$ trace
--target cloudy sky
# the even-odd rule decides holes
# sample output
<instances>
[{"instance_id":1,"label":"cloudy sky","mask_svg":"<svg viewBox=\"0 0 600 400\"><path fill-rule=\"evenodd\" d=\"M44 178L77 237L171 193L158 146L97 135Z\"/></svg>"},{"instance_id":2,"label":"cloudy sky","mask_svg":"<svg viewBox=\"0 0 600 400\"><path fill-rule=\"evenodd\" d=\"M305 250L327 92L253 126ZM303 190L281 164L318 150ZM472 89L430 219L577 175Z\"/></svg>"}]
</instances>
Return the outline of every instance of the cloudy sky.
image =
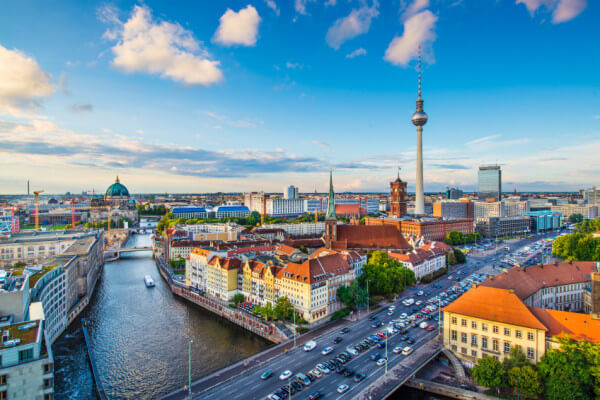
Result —
<instances>
[{"instance_id":1,"label":"cloudy sky","mask_svg":"<svg viewBox=\"0 0 600 400\"><path fill-rule=\"evenodd\" d=\"M439 191L449 184L474 189L478 164L501 163L505 190L574 190L600 183L600 54L598 50L600 3L589 0L376 0L114 1L78 0L55 2L25 0L0 2L0 193L24 193L28 178L33 188L52 193L105 189L118 175L131 192L281 191L284 185L295 184L303 191L325 190L328 170L333 167L337 191L387 191L389 181L401 166L401 175L414 189L416 132L409 119L415 108L417 85L416 58L419 43L423 52L423 96L429 119L424 131L425 191Z\"/></svg>"}]
</instances>

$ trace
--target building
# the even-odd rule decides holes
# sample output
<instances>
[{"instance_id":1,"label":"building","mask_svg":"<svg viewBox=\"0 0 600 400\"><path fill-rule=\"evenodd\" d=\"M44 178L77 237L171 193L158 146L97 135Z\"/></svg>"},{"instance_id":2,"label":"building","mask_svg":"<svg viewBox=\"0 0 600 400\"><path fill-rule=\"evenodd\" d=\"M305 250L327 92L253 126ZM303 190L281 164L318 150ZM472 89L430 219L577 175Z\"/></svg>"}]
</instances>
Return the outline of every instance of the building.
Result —
<instances>
[{"instance_id":1,"label":"building","mask_svg":"<svg viewBox=\"0 0 600 400\"><path fill-rule=\"evenodd\" d=\"M306 222L300 223L278 224L266 224L261 227L267 229L280 229L284 231L286 235L295 236L322 234L325 229L325 223L321 221L317 222Z\"/></svg>"},{"instance_id":2,"label":"building","mask_svg":"<svg viewBox=\"0 0 600 400\"><path fill-rule=\"evenodd\" d=\"M171 209L171 213L172 213L175 219L181 218L188 219L206 219L208 216L208 210L204 207L193 207L175 207Z\"/></svg>"},{"instance_id":3,"label":"building","mask_svg":"<svg viewBox=\"0 0 600 400\"><path fill-rule=\"evenodd\" d=\"M75 262L77 258L73 257L64 262L58 261L48 265L31 267L27 268L31 274L29 277L29 288L33 301L38 302L42 306L44 318L44 331L48 343L52 344L61 335L68 325L67 293L69 289L67 285L67 274L64 272L71 269L71 263Z\"/></svg>"},{"instance_id":4,"label":"building","mask_svg":"<svg viewBox=\"0 0 600 400\"><path fill-rule=\"evenodd\" d=\"M120 219L127 219L134 221L138 221L138 214L135 202L130 196L128 189L124 185L120 183L119 177L117 176L114 183L107 188L104 197L92 199L90 205L90 216L89 221L92 223L101 223L107 221L110 217L111 223L118 223Z\"/></svg>"},{"instance_id":5,"label":"building","mask_svg":"<svg viewBox=\"0 0 600 400\"><path fill-rule=\"evenodd\" d=\"M525 213L525 216L529 216L530 220L531 231L536 233L541 232L557 230L562 227L562 215L559 211L543 210L537 211L529 211Z\"/></svg>"},{"instance_id":6,"label":"building","mask_svg":"<svg viewBox=\"0 0 600 400\"><path fill-rule=\"evenodd\" d=\"M433 241L442 241L446 235L452 231L458 231L464 233L473 233L474 229L473 219L466 219L446 220L434 218L411 218L407 219L385 218L371 218L367 217L365 220L365 226L373 225L394 226L399 229L401 234L406 237L418 237Z\"/></svg>"},{"instance_id":7,"label":"building","mask_svg":"<svg viewBox=\"0 0 600 400\"><path fill-rule=\"evenodd\" d=\"M529 210L529 205L528 201L514 200L510 200L508 199L501 202L502 204L502 215L500 216L513 217L522 216L526 214Z\"/></svg>"},{"instance_id":8,"label":"building","mask_svg":"<svg viewBox=\"0 0 600 400\"><path fill-rule=\"evenodd\" d=\"M472 288L442 310L444 314L443 322L444 326L443 335L444 346L449 349L468 366L474 365L478 359L489 356L501 361L510 355L510 349L518 345L533 364L539 362L547 349L558 347L557 337L567 334L576 339L600 343L600 320L593 319L590 315L527 306L512 289L504 289L480 285Z\"/></svg>"},{"instance_id":9,"label":"building","mask_svg":"<svg viewBox=\"0 0 600 400\"><path fill-rule=\"evenodd\" d=\"M504 217L516 217L525 215L529 210L529 205L528 201L512 200L504 200L502 201L474 201L473 204L475 218Z\"/></svg>"},{"instance_id":10,"label":"building","mask_svg":"<svg viewBox=\"0 0 600 400\"><path fill-rule=\"evenodd\" d=\"M584 311L584 288L589 287L592 273L600 272L600 262L571 261L567 262L533 266L527 268L518 266L512 268L481 283L482 286L504 289L511 289L527 306L540 308L579 312Z\"/></svg>"},{"instance_id":11,"label":"building","mask_svg":"<svg viewBox=\"0 0 600 400\"><path fill-rule=\"evenodd\" d=\"M453 200L457 200L463 197L464 194L462 190L461 190L456 187L447 187L446 194L446 199Z\"/></svg>"},{"instance_id":12,"label":"building","mask_svg":"<svg viewBox=\"0 0 600 400\"><path fill-rule=\"evenodd\" d=\"M367 257L366 253L361 252L353 250L347 250L337 251L325 248L321 248L314 251L310 256L310 258L315 258L322 257L328 255L337 253L341 254L351 267L354 271L354 275L358 278L361 274L363 265L367 263Z\"/></svg>"},{"instance_id":13,"label":"building","mask_svg":"<svg viewBox=\"0 0 600 400\"><path fill-rule=\"evenodd\" d=\"M442 249L430 246L426 246L414 249L408 253L402 254L391 252L388 253L389 257L398 260L405 266L414 272L416 280L420 280L424 277L432 274L446 267L446 252Z\"/></svg>"},{"instance_id":14,"label":"building","mask_svg":"<svg viewBox=\"0 0 600 400\"><path fill-rule=\"evenodd\" d=\"M438 218L449 219L464 219L469 218L469 208L470 204L469 202L454 200L443 200L433 204L433 216Z\"/></svg>"},{"instance_id":15,"label":"building","mask_svg":"<svg viewBox=\"0 0 600 400\"><path fill-rule=\"evenodd\" d=\"M264 192L250 192L248 193L244 193L244 205L249 208L250 212L259 212L261 215L265 213L265 197Z\"/></svg>"},{"instance_id":16,"label":"building","mask_svg":"<svg viewBox=\"0 0 600 400\"><path fill-rule=\"evenodd\" d=\"M304 202L304 212L309 214L320 213L325 212L325 211L327 207L327 200L322 198L320 199L307 199L303 200Z\"/></svg>"},{"instance_id":17,"label":"building","mask_svg":"<svg viewBox=\"0 0 600 400\"><path fill-rule=\"evenodd\" d=\"M213 209L212 213L216 218L221 219L233 217L246 217L250 215L250 211L247 206L231 205L220 205Z\"/></svg>"},{"instance_id":18,"label":"building","mask_svg":"<svg viewBox=\"0 0 600 400\"><path fill-rule=\"evenodd\" d=\"M0 368L0 398L9 399L32 400L30 399L50 400L54 398L53 359L51 347L44 334L43 312L33 303L31 312L33 319L18 323L2 323L0 327L2 334L2 339L0 343L0 358L2 362Z\"/></svg>"},{"instance_id":19,"label":"building","mask_svg":"<svg viewBox=\"0 0 600 400\"><path fill-rule=\"evenodd\" d=\"M351 219L352 218L359 219L366 214L366 210L363 208L361 208L359 204L335 204L335 209L336 215Z\"/></svg>"},{"instance_id":20,"label":"building","mask_svg":"<svg viewBox=\"0 0 600 400\"><path fill-rule=\"evenodd\" d=\"M391 191L390 196L390 208L389 215L398 218L403 217L407 215L407 183L401 180L398 171L398 175L395 181L390 182L390 187Z\"/></svg>"},{"instance_id":21,"label":"building","mask_svg":"<svg viewBox=\"0 0 600 400\"><path fill-rule=\"evenodd\" d=\"M530 231L530 220L528 216L522 216L520 217L496 217L480 218L476 219L476 228L484 238L494 238L511 237L528 234Z\"/></svg>"},{"instance_id":22,"label":"building","mask_svg":"<svg viewBox=\"0 0 600 400\"><path fill-rule=\"evenodd\" d=\"M14 233L18 233L20 229L20 223L19 216L5 215L0 216L0 234Z\"/></svg>"},{"instance_id":23,"label":"building","mask_svg":"<svg viewBox=\"0 0 600 400\"><path fill-rule=\"evenodd\" d=\"M283 189L284 190L283 195L284 199L289 200L297 200L299 197L299 192L298 187L291 185Z\"/></svg>"},{"instance_id":24,"label":"building","mask_svg":"<svg viewBox=\"0 0 600 400\"><path fill-rule=\"evenodd\" d=\"M241 282L241 276L239 272L241 265L241 261L236 258L230 258L215 256L208 262L206 270L206 292L212 296L227 301L231 300L233 296L239 292L237 288L242 287Z\"/></svg>"},{"instance_id":25,"label":"building","mask_svg":"<svg viewBox=\"0 0 600 400\"><path fill-rule=\"evenodd\" d=\"M586 204L591 205L600 205L600 188L598 188L594 186L595 187L589 188L591 189L584 190L584 200Z\"/></svg>"},{"instance_id":26,"label":"building","mask_svg":"<svg viewBox=\"0 0 600 400\"><path fill-rule=\"evenodd\" d=\"M489 165L487 166L480 166L478 176L478 196L479 200L485 201L488 199L493 199L496 201L502 200L502 179L500 166L496 165Z\"/></svg>"},{"instance_id":27,"label":"building","mask_svg":"<svg viewBox=\"0 0 600 400\"><path fill-rule=\"evenodd\" d=\"M582 214L584 219L594 219L599 217L599 210L600 206L596 205L586 204L588 205L570 204L563 204L561 205L551 205L550 208L552 211L561 212L564 219L567 220L574 214Z\"/></svg>"},{"instance_id":28,"label":"building","mask_svg":"<svg viewBox=\"0 0 600 400\"><path fill-rule=\"evenodd\" d=\"M304 213L304 200L298 199L272 198L266 199L266 207L265 211L267 215L278 217L287 217L296 216L300 215Z\"/></svg>"}]
</instances>

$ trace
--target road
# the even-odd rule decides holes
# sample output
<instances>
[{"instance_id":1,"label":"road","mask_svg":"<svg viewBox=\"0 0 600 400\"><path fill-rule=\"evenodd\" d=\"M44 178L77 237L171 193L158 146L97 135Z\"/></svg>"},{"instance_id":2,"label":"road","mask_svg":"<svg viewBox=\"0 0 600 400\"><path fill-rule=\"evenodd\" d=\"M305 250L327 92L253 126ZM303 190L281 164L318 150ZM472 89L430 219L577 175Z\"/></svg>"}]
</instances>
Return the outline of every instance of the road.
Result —
<instances>
[{"instance_id":1,"label":"road","mask_svg":"<svg viewBox=\"0 0 600 400\"><path fill-rule=\"evenodd\" d=\"M370 319L364 317L347 323L350 332L342 334L339 327L327 331L315 339L318 347L306 353L301 346L305 343L299 341L296 347L257 367L249 368L246 372L212 388L206 388L194 399L210 399L221 398L230 400L241 399L265 399L270 394L289 384L289 380L280 380L279 375L285 370L291 370L294 375L299 372L306 373L315 368L316 364L333 358L346 349L347 345L356 345L366 337L380 331L383 327L373 328ZM327 374L313 382L301 392L294 394L292 398L305 399L311 393L318 390L327 398L352 398L353 394L367 387L385 372L385 366L378 366L370 357L373 352L385 356L385 349L379 349L374 346L354 357L345 367L367 375L363 381L356 383L351 379L334 372ZM454 284L456 280L461 280L487 266L498 265L501 259L506 253L502 250L494 253L467 257L467 264L452 267L448 274L427 285L421 285L405 290L394 303L397 308L391 317L387 315L387 306L371 313L387 325L391 319L396 319L403 313L410 314L415 305L406 307L400 301L409 297L423 301L435 296ZM430 332L417 327L408 329L407 335L416 342L411 347L416 350L434 339L438 332L438 321L431 320L427 322L437 328ZM407 346L399 334L390 337L387 344L389 369L401 361L416 356L413 354L406 356L392 353L392 349L397 346ZM544 236L537 236L533 239L527 239L503 245L502 249L507 245L514 251ZM261 373L269 369L275 373L267 380L260 380ZM336 388L342 384L347 384L351 388L343 394L337 393ZM320 351L328 346L334 346L334 351L325 357ZM335 337L341 337L343 342L332 344ZM424 296L416 296L419 290L426 292Z\"/></svg>"}]
</instances>

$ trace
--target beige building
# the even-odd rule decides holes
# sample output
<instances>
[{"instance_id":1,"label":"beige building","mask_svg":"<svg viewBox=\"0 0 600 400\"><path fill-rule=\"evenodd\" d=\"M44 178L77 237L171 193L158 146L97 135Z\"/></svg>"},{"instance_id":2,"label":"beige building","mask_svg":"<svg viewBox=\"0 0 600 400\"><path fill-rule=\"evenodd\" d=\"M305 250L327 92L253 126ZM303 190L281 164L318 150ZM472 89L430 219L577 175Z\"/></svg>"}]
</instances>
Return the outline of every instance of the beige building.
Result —
<instances>
[{"instance_id":1,"label":"beige building","mask_svg":"<svg viewBox=\"0 0 600 400\"><path fill-rule=\"evenodd\" d=\"M568 220L571 215L575 214L579 214L583 215L584 219L593 219L599 217L599 206L590 204L589 205L567 204L561 205L552 205L551 208L552 211L560 211L562 214L564 220Z\"/></svg>"}]
</instances>

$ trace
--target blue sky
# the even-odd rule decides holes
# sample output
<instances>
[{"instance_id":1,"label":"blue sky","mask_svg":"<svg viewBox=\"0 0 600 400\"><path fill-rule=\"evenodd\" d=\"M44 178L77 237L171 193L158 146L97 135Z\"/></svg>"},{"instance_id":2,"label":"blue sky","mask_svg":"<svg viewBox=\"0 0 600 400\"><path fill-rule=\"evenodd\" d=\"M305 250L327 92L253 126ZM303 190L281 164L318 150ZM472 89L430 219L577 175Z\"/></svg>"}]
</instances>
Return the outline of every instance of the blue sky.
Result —
<instances>
[{"instance_id":1,"label":"blue sky","mask_svg":"<svg viewBox=\"0 0 600 400\"><path fill-rule=\"evenodd\" d=\"M280 191L286 184L296 184L302 191L325 190L328 170L333 167L337 191L388 191L388 182L401 166L401 175L414 189L416 133L409 119L415 108L417 85L416 56L419 43L423 50L423 96L429 120L424 129L425 191L442 190L448 183L473 190L479 164L500 162L507 190L573 190L599 184L600 164L600 55L598 51L600 4L583 0L295 0L217 1L63 1L59 3L25 1L0 3L0 169L0 193L24 192L27 180L49 192L104 190L118 174L132 192Z\"/></svg>"}]
</instances>

